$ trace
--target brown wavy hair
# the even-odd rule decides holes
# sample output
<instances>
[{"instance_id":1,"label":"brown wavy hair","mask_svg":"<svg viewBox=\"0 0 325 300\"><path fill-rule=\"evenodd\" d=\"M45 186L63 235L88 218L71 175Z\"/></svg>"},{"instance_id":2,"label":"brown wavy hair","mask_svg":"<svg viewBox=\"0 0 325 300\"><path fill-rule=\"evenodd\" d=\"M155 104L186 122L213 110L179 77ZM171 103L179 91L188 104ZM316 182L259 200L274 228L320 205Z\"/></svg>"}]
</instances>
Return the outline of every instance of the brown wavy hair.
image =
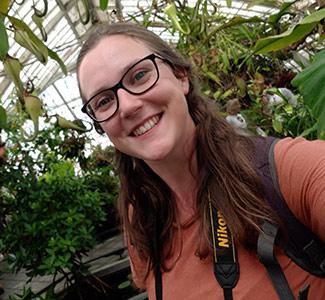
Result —
<instances>
[{"instance_id":1,"label":"brown wavy hair","mask_svg":"<svg viewBox=\"0 0 325 300\"><path fill-rule=\"evenodd\" d=\"M251 153L253 153L253 145L250 139L236 133L233 129L217 112L211 101L202 96L199 90L195 74L190 63L169 45L154 33L137 25L125 23L99 25L93 30L84 44L78 57L77 66L78 71L84 56L98 44L103 38L113 35L124 35L140 41L149 47L153 52L170 61L174 68L176 77L179 70L187 73L190 85L190 91L186 97L190 114L196 126L196 155L198 167L196 205L197 211L196 216L199 220L203 237L198 240L197 250L201 258L206 257L212 249L209 213L209 195L213 206L221 211L226 220L236 242L242 243L246 248L251 249L256 246L256 238L263 220L277 221L277 218L263 199L261 183L251 163ZM135 248L142 259L148 261L150 269L154 255L153 236L157 239L163 269L167 270L164 261L173 254L173 238L180 228L177 217L176 201L172 192L168 185L141 160L129 156L116 150L116 156L117 168L121 183L118 205L121 218L125 230L130 242ZM130 205L133 209L130 216Z\"/></svg>"}]
</instances>

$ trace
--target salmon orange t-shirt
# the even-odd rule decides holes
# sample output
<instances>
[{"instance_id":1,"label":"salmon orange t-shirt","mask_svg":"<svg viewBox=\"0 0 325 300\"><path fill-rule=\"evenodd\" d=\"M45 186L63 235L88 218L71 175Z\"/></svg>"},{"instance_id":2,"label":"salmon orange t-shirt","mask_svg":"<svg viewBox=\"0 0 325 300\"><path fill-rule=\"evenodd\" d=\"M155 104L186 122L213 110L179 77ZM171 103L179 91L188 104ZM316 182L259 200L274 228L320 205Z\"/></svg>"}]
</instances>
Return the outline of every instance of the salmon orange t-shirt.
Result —
<instances>
[{"instance_id":1,"label":"salmon orange t-shirt","mask_svg":"<svg viewBox=\"0 0 325 300\"><path fill-rule=\"evenodd\" d=\"M275 161L280 188L286 202L296 217L303 223L310 228L319 236L321 240L325 241L325 141L308 141L302 138L285 138L277 143L275 147ZM174 265L169 272L163 272L163 300L224 300L223 291L216 280L213 271L213 257L202 260L195 254L198 240L201 234L199 222L195 221L188 227L182 229L182 239L178 246L182 247L181 254L176 263L176 257L172 257L166 265ZM268 300L279 299L263 265L258 260L257 255L247 251L240 245L236 245L240 270L239 280L233 291L233 300L251 300L259 299ZM278 251L277 258L296 297L299 291L306 283L310 283L309 300L325 300L325 278L319 278L312 275L303 270L282 252ZM150 300L155 300L155 280L151 271L145 281L142 277L146 269L146 263L140 260L134 248L129 244L129 251L134 282L140 288L146 289Z\"/></svg>"}]
</instances>

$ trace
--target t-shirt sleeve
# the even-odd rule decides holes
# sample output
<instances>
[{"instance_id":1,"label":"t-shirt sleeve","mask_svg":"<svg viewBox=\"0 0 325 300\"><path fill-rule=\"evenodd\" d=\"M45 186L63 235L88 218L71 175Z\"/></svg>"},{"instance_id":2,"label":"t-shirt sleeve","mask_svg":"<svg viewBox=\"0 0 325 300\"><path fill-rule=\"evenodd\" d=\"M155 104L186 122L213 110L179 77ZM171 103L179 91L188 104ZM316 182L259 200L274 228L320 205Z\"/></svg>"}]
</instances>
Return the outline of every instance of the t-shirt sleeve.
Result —
<instances>
[{"instance_id":1,"label":"t-shirt sleeve","mask_svg":"<svg viewBox=\"0 0 325 300\"><path fill-rule=\"evenodd\" d=\"M277 143L275 147L275 160L280 189L289 207L297 218L307 226L325 242L325 141L318 140L312 141L308 141L302 138L285 138Z\"/></svg>"}]
</instances>

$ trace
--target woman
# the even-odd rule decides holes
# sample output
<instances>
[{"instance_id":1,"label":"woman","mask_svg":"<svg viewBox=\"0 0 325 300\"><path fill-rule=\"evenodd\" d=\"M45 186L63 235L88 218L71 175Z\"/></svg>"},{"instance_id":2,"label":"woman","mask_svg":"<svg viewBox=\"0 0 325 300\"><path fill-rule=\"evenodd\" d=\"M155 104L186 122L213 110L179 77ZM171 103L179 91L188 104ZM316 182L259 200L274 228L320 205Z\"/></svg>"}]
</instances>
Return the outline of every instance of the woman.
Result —
<instances>
[{"instance_id":1,"label":"woman","mask_svg":"<svg viewBox=\"0 0 325 300\"><path fill-rule=\"evenodd\" d=\"M97 130L105 132L115 147L121 185L119 207L128 243L134 281L137 286L148 291L149 299L156 299L155 276L158 283L162 272L162 299L224 299L223 290L218 284L213 273L213 251L211 233L210 206L219 210L226 221L236 244L241 277L232 292L234 299L277 299L277 295L264 268L259 262L256 255L256 242L263 221L268 220L281 226L281 222L263 198L260 180L251 162L254 146L250 139L239 135L217 114L212 106L199 92L191 65L156 35L138 26L126 24L101 25L93 31L83 46L77 61L77 72L80 91L84 104L83 109L95 122ZM277 143L275 149L275 159L281 190L290 209L325 242L325 143L320 141L309 142L301 139L285 139ZM325 294L325 281L302 270L280 251L277 256L295 296L306 280L311 284L310 299L322 299Z\"/></svg>"}]
</instances>

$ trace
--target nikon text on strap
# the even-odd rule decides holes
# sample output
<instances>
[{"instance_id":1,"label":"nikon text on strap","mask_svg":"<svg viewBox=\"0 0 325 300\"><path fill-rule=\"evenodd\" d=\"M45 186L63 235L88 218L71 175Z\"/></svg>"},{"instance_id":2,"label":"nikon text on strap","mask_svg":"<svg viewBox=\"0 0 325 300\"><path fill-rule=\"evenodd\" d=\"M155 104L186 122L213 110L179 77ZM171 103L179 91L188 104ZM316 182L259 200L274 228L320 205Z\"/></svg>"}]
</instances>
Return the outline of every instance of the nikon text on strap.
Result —
<instances>
[{"instance_id":1,"label":"nikon text on strap","mask_svg":"<svg viewBox=\"0 0 325 300\"><path fill-rule=\"evenodd\" d=\"M210 215L211 226L212 236L214 255L214 272L216 279L224 291L224 296L225 300L232 300L232 290L236 285L238 281L239 277L239 265L237 261L236 251L232 236L230 231L221 213L211 206L211 201L209 201Z\"/></svg>"}]
</instances>

